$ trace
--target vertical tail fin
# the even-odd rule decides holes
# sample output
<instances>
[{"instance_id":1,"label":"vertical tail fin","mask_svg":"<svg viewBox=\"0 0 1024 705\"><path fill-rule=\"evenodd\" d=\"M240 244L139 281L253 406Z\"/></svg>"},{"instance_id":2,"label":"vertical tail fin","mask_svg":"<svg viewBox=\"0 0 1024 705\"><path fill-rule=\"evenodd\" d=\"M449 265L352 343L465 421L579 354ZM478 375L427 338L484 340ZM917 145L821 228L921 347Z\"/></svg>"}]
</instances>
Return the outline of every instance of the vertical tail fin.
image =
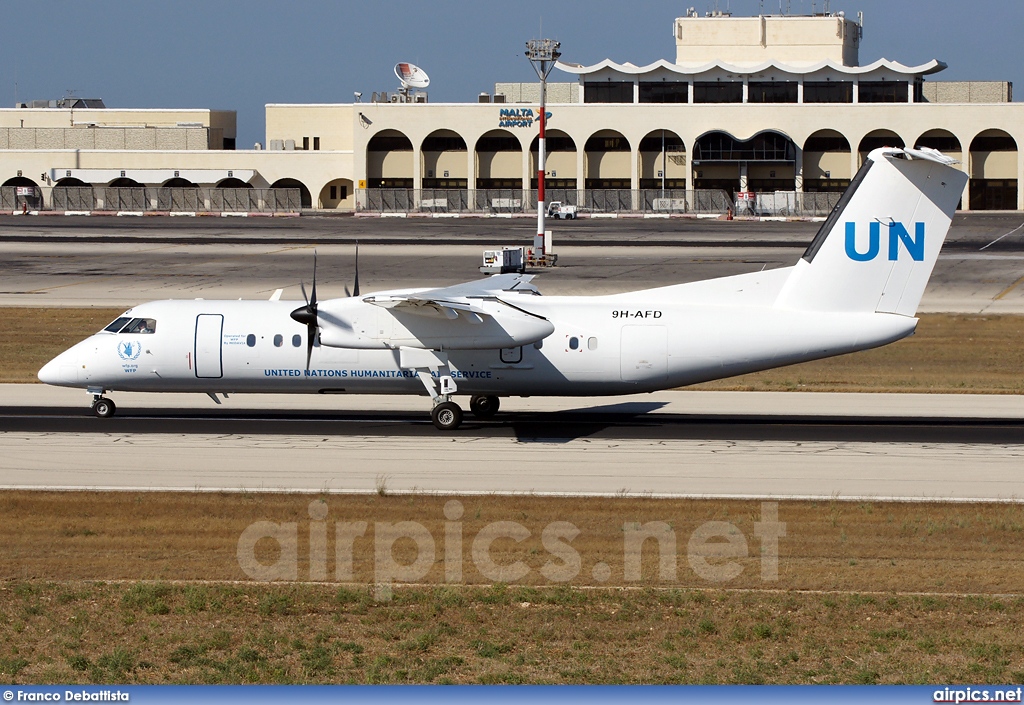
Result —
<instances>
[{"instance_id":1,"label":"vertical tail fin","mask_svg":"<svg viewBox=\"0 0 1024 705\"><path fill-rule=\"evenodd\" d=\"M956 161L932 150L882 148L873 151L788 278L775 306L807 310L849 312L884 312L913 316L917 309L967 181L967 174L951 166Z\"/></svg>"}]
</instances>

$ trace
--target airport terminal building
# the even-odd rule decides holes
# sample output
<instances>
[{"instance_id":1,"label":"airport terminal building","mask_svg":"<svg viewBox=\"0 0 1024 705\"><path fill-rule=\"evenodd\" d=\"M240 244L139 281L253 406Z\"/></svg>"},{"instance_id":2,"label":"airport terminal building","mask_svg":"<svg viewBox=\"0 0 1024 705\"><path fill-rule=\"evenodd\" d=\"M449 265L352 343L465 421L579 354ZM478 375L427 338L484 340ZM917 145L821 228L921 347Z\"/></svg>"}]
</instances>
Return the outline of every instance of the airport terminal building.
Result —
<instances>
[{"instance_id":1,"label":"airport terminal building","mask_svg":"<svg viewBox=\"0 0 1024 705\"><path fill-rule=\"evenodd\" d=\"M971 177L960 206L967 210L1024 210L1024 152L1024 105L1012 102L1012 84L997 81L944 82L936 78L946 66L936 59L913 67L882 58L862 65L859 54L863 23L842 15L736 17L723 13L691 14L674 20L675 58L643 66L606 60L588 67L563 61L557 67L570 81L549 83L546 180L551 200L567 200L593 212L682 212L720 209L748 194L774 194L776 213L826 210L853 177L867 152L879 146L932 147L959 159ZM466 103L431 103L424 92L377 93L354 104L266 105L266 141L255 149L236 150L234 112L203 110L116 110L77 100L0 110L0 178L4 210L47 209L70 211L266 211L312 209L370 212L529 212L535 205L539 84L496 83L495 90Z\"/></svg>"}]
</instances>

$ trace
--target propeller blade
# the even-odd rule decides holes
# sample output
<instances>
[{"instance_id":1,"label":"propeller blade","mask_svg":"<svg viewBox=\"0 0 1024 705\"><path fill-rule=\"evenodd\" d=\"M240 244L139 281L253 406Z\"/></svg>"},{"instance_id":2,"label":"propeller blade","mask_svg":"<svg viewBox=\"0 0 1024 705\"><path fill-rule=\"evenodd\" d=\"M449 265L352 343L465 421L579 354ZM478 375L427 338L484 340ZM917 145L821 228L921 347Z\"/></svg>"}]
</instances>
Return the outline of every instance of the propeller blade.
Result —
<instances>
[{"instance_id":1,"label":"propeller blade","mask_svg":"<svg viewBox=\"0 0 1024 705\"><path fill-rule=\"evenodd\" d=\"M359 278L358 255L358 243L356 243L355 250L355 274L354 281L353 296L359 296Z\"/></svg>"},{"instance_id":2,"label":"propeller blade","mask_svg":"<svg viewBox=\"0 0 1024 705\"><path fill-rule=\"evenodd\" d=\"M316 324L309 324L307 327L307 354L306 371L310 369L311 356L314 345L315 336L319 333Z\"/></svg>"},{"instance_id":3,"label":"propeller blade","mask_svg":"<svg viewBox=\"0 0 1024 705\"><path fill-rule=\"evenodd\" d=\"M317 258L317 254L315 249L314 251L314 257L313 278L312 283L311 298L309 302L310 306L315 310L317 300L316 295L316 280Z\"/></svg>"},{"instance_id":4,"label":"propeller blade","mask_svg":"<svg viewBox=\"0 0 1024 705\"><path fill-rule=\"evenodd\" d=\"M316 253L314 250L314 259L313 278L311 290L311 296L307 296L304 283L300 281L301 289L307 305L294 309L290 315L292 319L307 326L307 353L306 370L309 370L314 342L319 331L318 312L316 294Z\"/></svg>"},{"instance_id":5,"label":"propeller blade","mask_svg":"<svg viewBox=\"0 0 1024 705\"><path fill-rule=\"evenodd\" d=\"M347 285L345 285L344 288L345 295L348 297L351 297L352 295Z\"/></svg>"}]
</instances>

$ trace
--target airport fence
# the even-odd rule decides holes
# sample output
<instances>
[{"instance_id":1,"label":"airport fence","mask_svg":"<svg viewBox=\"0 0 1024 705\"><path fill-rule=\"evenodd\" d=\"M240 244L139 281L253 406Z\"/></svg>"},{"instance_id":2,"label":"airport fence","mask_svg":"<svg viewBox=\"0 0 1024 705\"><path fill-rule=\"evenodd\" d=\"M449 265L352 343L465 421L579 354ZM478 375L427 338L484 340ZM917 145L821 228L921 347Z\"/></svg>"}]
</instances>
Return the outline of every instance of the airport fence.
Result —
<instances>
[{"instance_id":1,"label":"airport fence","mask_svg":"<svg viewBox=\"0 0 1024 705\"><path fill-rule=\"evenodd\" d=\"M38 189L13 186L4 186L0 188L0 210L5 211L19 211L26 207L29 210L39 210L42 206L42 199Z\"/></svg>"},{"instance_id":2,"label":"airport fence","mask_svg":"<svg viewBox=\"0 0 1024 705\"><path fill-rule=\"evenodd\" d=\"M778 192L759 194L751 201L733 200L726 191L718 189L676 190L645 189L641 190L619 189L546 189L546 202L559 202L578 207L580 213L602 214L623 213L660 214L724 214L730 207L739 215L804 216L826 216L838 201L841 193L816 193ZM381 189L357 189L355 193L356 211L370 213L441 213L510 214L536 212L537 190L507 189Z\"/></svg>"},{"instance_id":3,"label":"airport fence","mask_svg":"<svg viewBox=\"0 0 1024 705\"><path fill-rule=\"evenodd\" d=\"M301 208L301 196L299 188L251 188L159 187L65 187L59 186L52 189L50 203L51 209L59 211L89 211L96 210L130 212L299 212Z\"/></svg>"}]
</instances>

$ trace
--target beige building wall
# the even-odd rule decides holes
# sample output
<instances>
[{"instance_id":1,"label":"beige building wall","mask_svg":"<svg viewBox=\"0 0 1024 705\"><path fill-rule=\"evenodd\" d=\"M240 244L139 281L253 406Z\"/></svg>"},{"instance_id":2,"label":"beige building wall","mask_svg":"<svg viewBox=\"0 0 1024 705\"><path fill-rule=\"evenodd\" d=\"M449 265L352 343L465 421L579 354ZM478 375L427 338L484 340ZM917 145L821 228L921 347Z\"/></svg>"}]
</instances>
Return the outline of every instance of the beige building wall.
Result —
<instances>
[{"instance_id":1,"label":"beige building wall","mask_svg":"<svg viewBox=\"0 0 1024 705\"><path fill-rule=\"evenodd\" d=\"M987 81L979 82L925 81L922 87L922 96L926 102L935 103L999 103L1012 101L1012 84L1008 82Z\"/></svg>"},{"instance_id":2,"label":"beige building wall","mask_svg":"<svg viewBox=\"0 0 1024 705\"><path fill-rule=\"evenodd\" d=\"M630 152L588 152L586 160L586 179L617 179L630 178L631 173L630 164Z\"/></svg>"},{"instance_id":3,"label":"beige building wall","mask_svg":"<svg viewBox=\"0 0 1024 705\"><path fill-rule=\"evenodd\" d=\"M50 108L10 108L0 110L0 127L34 128L53 127L70 127L94 125L105 127L176 127L189 124L205 127L217 127L224 130L226 136L235 137L236 111L217 111L205 109L76 109Z\"/></svg>"},{"instance_id":4,"label":"beige building wall","mask_svg":"<svg viewBox=\"0 0 1024 705\"><path fill-rule=\"evenodd\" d=\"M675 19L676 63L698 65L719 62L735 64L756 64L769 61L792 64L810 64L826 59L842 65L858 66L860 28L854 21L837 16L807 17L780 16L738 17L727 16L713 17L688 16Z\"/></svg>"},{"instance_id":5,"label":"beige building wall","mask_svg":"<svg viewBox=\"0 0 1024 705\"><path fill-rule=\"evenodd\" d=\"M1009 179L1016 178L1018 156L1017 152L971 152L971 178L1000 179Z\"/></svg>"},{"instance_id":6,"label":"beige building wall","mask_svg":"<svg viewBox=\"0 0 1024 705\"><path fill-rule=\"evenodd\" d=\"M520 179L524 177L522 152L502 151L504 152L477 152L477 178L508 179Z\"/></svg>"},{"instance_id":7,"label":"beige building wall","mask_svg":"<svg viewBox=\"0 0 1024 705\"><path fill-rule=\"evenodd\" d=\"M578 178L577 169L577 161L575 152L567 152L559 151L546 154L545 166L547 175L551 175L553 171L557 175L552 178L565 179L569 179ZM532 179L537 169L535 156L531 156L531 177ZM578 186L582 187L582 183Z\"/></svg>"},{"instance_id":8,"label":"beige building wall","mask_svg":"<svg viewBox=\"0 0 1024 705\"><path fill-rule=\"evenodd\" d=\"M329 104L293 105L269 104L265 107L267 144L262 146L269 150L270 140L295 140L296 148L301 150L304 136L309 138L311 152L313 148L314 137L320 137L320 151L347 151L353 149L353 130L357 129L354 122L354 118L357 108L361 108L361 104Z\"/></svg>"},{"instance_id":9,"label":"beige building wall","mask_svg":"<svg viewBox=\"0 0 1024 705\"><path fill-rule=\"evenodd\" d=\"M659 178L658 171L664 171L665 179L690 179L687 155L683 152L666 152L663 159L661 151L651 152L640 152L640 168L639 179L654 179Z\"/></svg>"},{"instance_id":10,"label":"beige building wall","mask_svg":"<svg viewBox=\"0 0 1024 705\"><path fill-rule=\"evenodd\" d=\"M803 177L805 184L809 180L829 178L830 179L852 179L850 153L830 152L804 152L803 157L804 172ZM826 171L829 175L826 178Z\"/></svg>"},{"instance_id":11,"label":"beige building wall","mask_svg":"<svg viewBox=\"0 0 1024 705\"><path fill-rule=\"evenodd\" d=\"M392 152L371 152L367 154L368 172L369 178L412 178L413 170L413 151L394 151Z\"/></svg>"},{"instance_id":12,"label":"beige building wall","mask_svg":"<svg viewBox=\"0 0 1024 705\"><path fill-rule=\"evenodd\" d=\"M442 152L423 152L423 174L429 177L429 172L433 172L433 178L449 178L464 179L468 178L468 159L466 151L446 151ZM448 177L444 176L445 171L449 172Z\"/></svg>"}]
</instances>

